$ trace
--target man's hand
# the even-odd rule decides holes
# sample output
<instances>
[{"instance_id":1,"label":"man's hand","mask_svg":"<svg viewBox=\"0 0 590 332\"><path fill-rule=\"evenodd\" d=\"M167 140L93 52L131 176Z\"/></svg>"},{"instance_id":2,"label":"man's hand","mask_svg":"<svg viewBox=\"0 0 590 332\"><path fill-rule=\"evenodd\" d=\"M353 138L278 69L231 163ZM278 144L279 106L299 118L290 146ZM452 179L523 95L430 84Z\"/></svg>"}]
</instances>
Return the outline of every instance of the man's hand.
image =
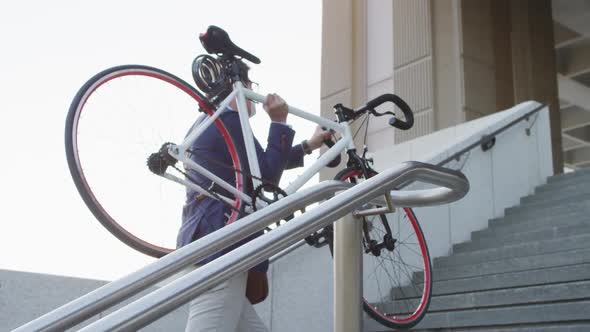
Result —
<instances>
[{"instance_id":1,"label":"man's hand","mask_svg":"<svg viewBox=\"0 0 590 332\"><path fill-rule=\"evenodd\" d=\"M270 117L271 121L286 123L288 112L288 107L285 101L281 97L276 94L268 94L263 104L263 107Z\"/></svg>"},{"instance_id":2,"label":"man's hand","mask_svg":"<svg viewBox=\"0 0 590 332\"><path fill-rule=\"evenodd\" d=\"M330 138L333 133L334 132L330 130L326 130L322 129L322 127L318 125L315 130L314 134L312 136L308 141L307 139L307 143L310 149L313 150L320 148L322 145L324 140Z\"/></svg>"}]
</instances>

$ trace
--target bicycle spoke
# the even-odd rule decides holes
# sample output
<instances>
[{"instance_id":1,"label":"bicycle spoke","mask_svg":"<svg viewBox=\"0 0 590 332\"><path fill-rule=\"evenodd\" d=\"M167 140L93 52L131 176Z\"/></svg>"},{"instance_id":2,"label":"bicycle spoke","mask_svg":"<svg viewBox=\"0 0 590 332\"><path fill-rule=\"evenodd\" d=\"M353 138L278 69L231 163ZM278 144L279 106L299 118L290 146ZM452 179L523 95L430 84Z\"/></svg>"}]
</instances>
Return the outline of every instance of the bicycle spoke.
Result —
<instances>
[{"instance_id":1,"label":"bicycle spoke","mask_svg":"<svg viewBox=\"0 0 590 332\"><path fill-rule=\"evenodd\" d=\"M401 243L399 244L403 246L414 253L418 256L421 256L421 253L420 253L406 244L405 243Z\"/></svg>"},{"instance_id":2,"label":"bicycle spoke","mask_svg":"<svg viewBox=\"0 0 590 332\"><path fill-rule=\"evenodd\" d=\"M364 123L367 122L368 124L369 114L365 114L364 118L362 122L359 126L359 128L358 128L353 136L353 140L355 139L359 132L362 128ZM366 136L365 139L366 141Z\"/></svg>"},{"instance_id":3,"label":"bicycle spoke","mask_svg":"<svg viewBox=\"0 0 590 332\"><path fill-rule=\"evenodd\" d=\"M411 281L413 280L412 276L412 272L408 271L407 267L406 269L405 267L404 271L407 277L409 278L410 284L414 285ZM405 263L401 257L401 255L399 255L402 262L404 262L404 267L408 266L408 264L405 264ZM420 291L414 287L416 294L420 294Z\"/></svg>"}]
</instances>

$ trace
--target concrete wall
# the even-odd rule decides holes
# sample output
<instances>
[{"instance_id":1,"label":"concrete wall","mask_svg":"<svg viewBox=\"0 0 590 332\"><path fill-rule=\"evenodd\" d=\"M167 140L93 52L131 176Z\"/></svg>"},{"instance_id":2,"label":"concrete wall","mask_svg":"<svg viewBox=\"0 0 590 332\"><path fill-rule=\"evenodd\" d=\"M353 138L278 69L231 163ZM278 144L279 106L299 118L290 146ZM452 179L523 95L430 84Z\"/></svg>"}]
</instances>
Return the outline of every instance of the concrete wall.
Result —
<instances>
[{"instance_id":1,"label":"concrete wall","mask_svg":"<svg viewBox=\"0 0 590 332\"><path fill-rule=\"evenodd\" d=\"M93 280L33 273L4 270L0 270L0 332L10 331L62 305L90 292L106 283L106 281ZM140 330L140 331L153 332L183 331L186 323L187 307L181 307L159 320ZM77 330L119 308L122 305L101 313L72 329ZM125 302L127 303L142 295L141 294Z\"/></svg>"}]
</instances>

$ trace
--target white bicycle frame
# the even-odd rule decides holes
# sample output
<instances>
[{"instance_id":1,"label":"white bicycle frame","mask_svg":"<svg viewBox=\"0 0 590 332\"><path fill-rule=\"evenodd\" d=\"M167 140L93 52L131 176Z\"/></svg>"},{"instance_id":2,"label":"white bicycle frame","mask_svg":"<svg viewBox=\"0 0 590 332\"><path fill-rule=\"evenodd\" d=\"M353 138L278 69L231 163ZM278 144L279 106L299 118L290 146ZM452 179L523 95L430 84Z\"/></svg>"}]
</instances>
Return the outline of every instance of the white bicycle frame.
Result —
<instances>
[{"instance_id":1,"label":"white bicycle frame","mask_svg":"<svg viewBox=\"0 0 590 332\"><path fill-rule=\"evenodd\" d=\"M250 172L254 177L261 178L261 174L252 131L249 121L249 115L246 101L249 100L261 103L265 101L265 97L245 87L240 81L233 84L233 90L219 105L217 110L194 128L180 145L171 145L168 152L176 159L184 164L186 168L194 170L203 175L227 191L251 205L252 201L250 197L200 165L191 160L187 151L200 136L221 114L228 107L232 100L236 99L240 122L244 140ZM353 139L348 122L338 123L304 111L288 105L289 114L308 120L339 133L341 138L335 145L330 148L283 190L289 195L297 191L319 171L346 149L355 149ZM163 176L168 179L186 186L207 196L212 197L206 190L194 183L166 172ZM234 200L225 196L217 195L222 199L231 204ZM254 188L260 184L259 179L253 178ZM257 208L261 208L267 205L257 201Z\"/></svg>"}]
</instances>

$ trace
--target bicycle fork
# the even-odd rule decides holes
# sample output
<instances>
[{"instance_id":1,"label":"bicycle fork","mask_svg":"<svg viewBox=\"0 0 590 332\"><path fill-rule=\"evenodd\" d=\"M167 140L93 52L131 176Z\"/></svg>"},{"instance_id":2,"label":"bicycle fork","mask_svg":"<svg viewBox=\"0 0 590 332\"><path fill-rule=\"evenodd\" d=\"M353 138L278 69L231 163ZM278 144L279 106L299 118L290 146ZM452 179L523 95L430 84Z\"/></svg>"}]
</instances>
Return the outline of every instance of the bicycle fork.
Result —
<instances>
[{"instance_id":1,"label":"bicycle fork","mask_svg":"<svg viewBox=\"0 0 590 332\"><path fill-rule=\"evenodd\" d=\"M371 253L375 256L380 256L381 250L385 249L389 251L393 251L397 240L393 238L393 233L385 215L386 214L396 212L390 195L385 193L385 206L380 206L373 208L361 210L357 210L353 212L354 217L361 219L363 224L362 226L364 238L365 253ZM379 215L380 220L385 230L385 233L381 242L375 239L371 239L370 232L370 227L372 227L366 217L374 215Z\"/></svg>"}]
</instances>

